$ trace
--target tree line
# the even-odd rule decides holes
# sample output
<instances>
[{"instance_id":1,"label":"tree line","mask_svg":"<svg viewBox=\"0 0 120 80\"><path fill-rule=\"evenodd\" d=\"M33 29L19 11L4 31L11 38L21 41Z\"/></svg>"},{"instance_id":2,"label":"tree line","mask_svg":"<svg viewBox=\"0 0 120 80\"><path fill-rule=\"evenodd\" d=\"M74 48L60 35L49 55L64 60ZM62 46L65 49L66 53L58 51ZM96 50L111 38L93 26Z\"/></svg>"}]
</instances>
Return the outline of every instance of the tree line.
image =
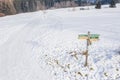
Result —
<instances>
[{"instance_id":1,"label":"tree line","mask_svg":"<svg viewBox=\"0 0 120 80\"><path fill-rule=\"evenodd\" d=\"M0 13L4 13L5 15L9 15L14 14L26 12L31 12L39 10L51 9L58 8L74 7L79 6L83 6L96 4L96 1L98 0L92 1L94 0L0 0ZM110 1L108 0L102 0L102 3L106 3ZM120 2L120 0L115 0L118 2Z\"/></svg>"}]
</instances>

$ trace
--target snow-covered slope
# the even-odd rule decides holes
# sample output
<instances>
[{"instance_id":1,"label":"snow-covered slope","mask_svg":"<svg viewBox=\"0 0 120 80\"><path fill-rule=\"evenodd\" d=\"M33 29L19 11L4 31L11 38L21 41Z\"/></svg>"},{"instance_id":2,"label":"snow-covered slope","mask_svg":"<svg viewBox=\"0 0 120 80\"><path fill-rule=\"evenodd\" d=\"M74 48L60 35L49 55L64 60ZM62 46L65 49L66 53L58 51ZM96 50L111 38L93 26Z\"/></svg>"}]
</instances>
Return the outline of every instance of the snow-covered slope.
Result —
<instances>
[{"instance_id":1,"label":"snow-covered slope","mask_svg":"<svg viewBox=\"0 0 120 80\"><path fill-rule=\"evenodd\" d=\"M75 10L71 9L72 8L54 10L50 10L43 12L40 11L31 13L21 14L16 15L12 16L8 16L0 18L0 80L120 80L120 24L120 6L118 3L117 8L108 8L108 6L103 6L103 9L97 10L92 7L89 7L89 10L79 10L79 8L75 8ZM88 67L84 67L85 60L85 56L81 54L85 50L86 46L86 41L82 41L78 40L78 34L85 33L89 31L92 33L96 33L100 34L100 40L97 42L93 42L91 46L89 48L89 54ZM76 54L76 57L72 55ZM88 9L88 7L85 8Z\"/></svg>"}]
</instances>

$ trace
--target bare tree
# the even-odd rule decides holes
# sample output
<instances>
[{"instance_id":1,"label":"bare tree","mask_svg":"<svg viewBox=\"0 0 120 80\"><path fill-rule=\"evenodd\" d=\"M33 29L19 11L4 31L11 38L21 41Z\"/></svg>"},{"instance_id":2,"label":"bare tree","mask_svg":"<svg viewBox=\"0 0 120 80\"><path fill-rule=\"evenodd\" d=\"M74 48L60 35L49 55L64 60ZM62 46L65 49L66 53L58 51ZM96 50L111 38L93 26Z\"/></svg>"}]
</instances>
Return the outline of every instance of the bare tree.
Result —
<instances>
[{"instance_id":1,"label":"bare tree","mask_svg":"<svg viewBox=\"0 0 120 80\"><path fill-rule=\"evenodd\" d=\"M37 8L36 6L37 10L42 10L42 5L40 1L37 1Z\"/></svg>"},{"instance_id":2,"label":"bare tree","mask_svg":"<svg viewBox=\"0 0 120 80\"><path fill-rule=\"evenodd\" d=\"M62 5L58 2L57 1L54 5L55 8L60 8L61 6Z\"/></svg>"},{"instance_id":3,"label":"bare tree","mask_svg":"<svg viewBox=\"0 0 120 80\"><path fill-rule=\"evenodd\" d=\"M13 3L13 0L5 0L5 4L7 5L10 10L11 15L12 14L16 14L16 10Z\"/></svg>"},{"instance_id":4,"label":"bare tree","mask_svg":"<svg viewBox=\"0 0 120 80\"><path fill-rule=\"evenodd\" d=\"M71 7L71 1L66 1L66 7Z\"/></svg>"}]
</instances>

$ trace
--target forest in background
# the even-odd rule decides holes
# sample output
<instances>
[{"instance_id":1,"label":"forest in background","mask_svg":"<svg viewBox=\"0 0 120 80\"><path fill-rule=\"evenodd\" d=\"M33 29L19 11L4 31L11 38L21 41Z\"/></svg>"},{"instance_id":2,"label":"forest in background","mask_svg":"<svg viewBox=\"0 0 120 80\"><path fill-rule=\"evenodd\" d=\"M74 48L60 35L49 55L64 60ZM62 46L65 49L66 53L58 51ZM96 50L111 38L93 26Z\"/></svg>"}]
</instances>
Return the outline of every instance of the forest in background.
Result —
<instances>
[{"instance_id":1,"label":"forest in background","mask_svg":"<svg viewBox=\"0 0 120 80\"><path fill-rule=\"evenodd\" d=\"M82 6L86 6L95 5L97 1L100 1L98 0L0 0L0 14L3 15L10 15L14 14L27 12L31 12L39 10L54 9L60 8L73 7ZM109 0L102 0L101 3L102 4L107 4L111 1ZM115 0L116 2L120 2L120 0Z\"/></svg>"}]
</instances>

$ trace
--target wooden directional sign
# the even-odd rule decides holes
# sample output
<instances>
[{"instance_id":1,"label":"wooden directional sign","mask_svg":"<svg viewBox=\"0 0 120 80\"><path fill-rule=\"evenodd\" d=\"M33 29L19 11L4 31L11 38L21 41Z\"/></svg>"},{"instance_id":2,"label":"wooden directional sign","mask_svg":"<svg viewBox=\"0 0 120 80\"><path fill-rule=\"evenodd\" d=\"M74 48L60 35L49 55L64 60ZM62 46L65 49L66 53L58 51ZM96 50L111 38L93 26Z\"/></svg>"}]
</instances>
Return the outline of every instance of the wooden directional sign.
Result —
<instances>
[{"instance_id":1,"label":"wooden directional sign","mask_svg":"<svg viewBox=\"0 0 120 80\"><path fill-rule=\"evenodd\" d=\"M90 34L90 39L91 41L95 41L99 40L99 36L101 35L97 34ZM79 36L78 34L78 39L79 39L83 40L81 39L85 40L88 39L88 34L80 34Z\"/></svg>"},{"instance_id":2,"label":"wooden directional sign","mask_svg":"<svg viewBox=\"0 0 120 80\"><path fill-rule=\"evenodd\" d=\"M87 40L86 51L82 52L84 53L82 54L86 56L85 63L84 67L85 66L88 66L88 55L89 47L92 43L92 41L98 41L99 40L99 36L101 35L97 34L90 34L90 32L88 30L88 34L82 34L78 35L78 39L80 39Z\"/></svg>"}]
</instances>

